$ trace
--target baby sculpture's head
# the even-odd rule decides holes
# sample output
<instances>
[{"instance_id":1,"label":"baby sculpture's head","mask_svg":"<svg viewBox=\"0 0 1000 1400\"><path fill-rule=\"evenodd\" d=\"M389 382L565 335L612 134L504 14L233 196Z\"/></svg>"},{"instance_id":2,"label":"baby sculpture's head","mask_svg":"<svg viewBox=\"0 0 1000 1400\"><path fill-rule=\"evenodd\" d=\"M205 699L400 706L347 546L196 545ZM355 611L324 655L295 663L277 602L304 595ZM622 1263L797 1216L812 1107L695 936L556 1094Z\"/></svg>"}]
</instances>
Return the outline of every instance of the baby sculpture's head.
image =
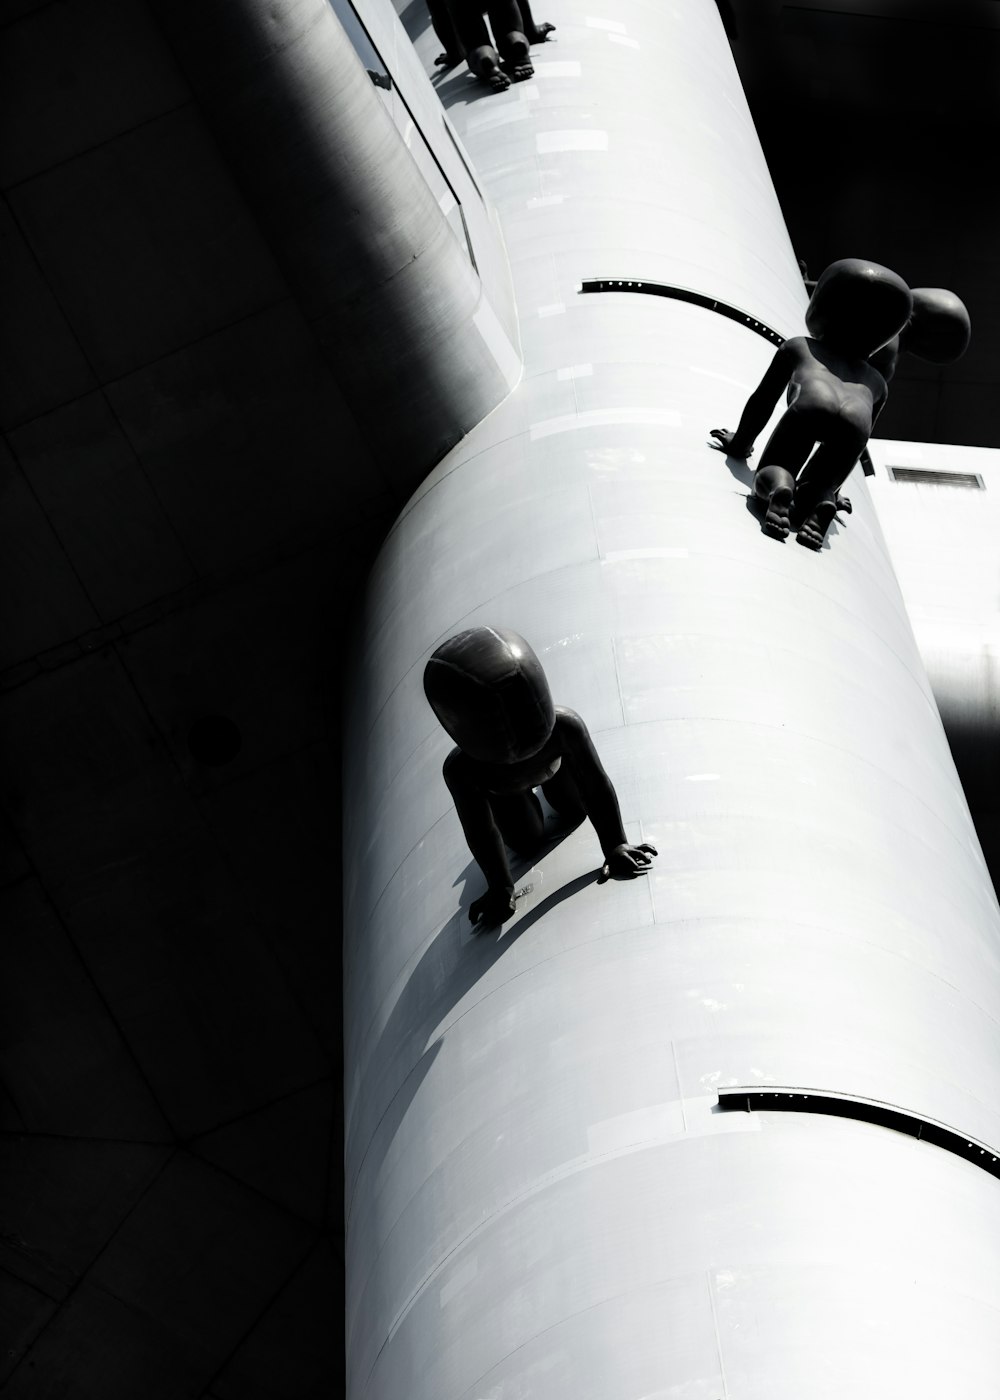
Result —
<instances>
[{"instance_id":1,"label":"baby sculpture's head","mask_svg":"<svg viewBox=\"0 0 1000 1400\"><path fill-rule=\"evenodd\" d=\"M967 349L971 336L971 322L966 306L956 294L944 288L918 288L912 290L913 308L907 323L900 335L901 349L934 363L945 364L958 359Z\"/></svg>"},{"instance_id":2,"label":"baby sculpture's head","mask_svg":"<svg viewBox=\"0 0 1000 1400\"><path fill-rule=\"evenodd\" d=\"M503 628L477 627L451 637L435 650L424 670L424 692L439 721L461 750L474 760L494 764L519 762L538 752L551 735L556 721L553 702L542 666L529 644L517 633Z\"/></svg>"},{"instance_id":3,"label":"baby sculpture's head","mask_svg":"<svg viewBox=\"0 0 1000 1400\"><path fill-rule=\"evenodd\" d=\"M868 358L900 332L910 316L913 302L909 288L898 275L882 265L862 259L843 259L829 265L818 279L806 312L806 326L811 336L846 354Z\"/></svg>"},{"instance_id":4,"label":"baby sculpture's head","mask_svg":"<svg viewBox=\"0 0 1000 1400\"><path fill-rule=\"evenodd\" d=\"M971 321L965 305L955 293L941 288L912 288L913 307L909 319L899 334L869 358L871 364L889 380L894 376L900 352L908 352L933 363L948 364L959 358L967 349L971 336Z\"/></svg>"}]
</instances>

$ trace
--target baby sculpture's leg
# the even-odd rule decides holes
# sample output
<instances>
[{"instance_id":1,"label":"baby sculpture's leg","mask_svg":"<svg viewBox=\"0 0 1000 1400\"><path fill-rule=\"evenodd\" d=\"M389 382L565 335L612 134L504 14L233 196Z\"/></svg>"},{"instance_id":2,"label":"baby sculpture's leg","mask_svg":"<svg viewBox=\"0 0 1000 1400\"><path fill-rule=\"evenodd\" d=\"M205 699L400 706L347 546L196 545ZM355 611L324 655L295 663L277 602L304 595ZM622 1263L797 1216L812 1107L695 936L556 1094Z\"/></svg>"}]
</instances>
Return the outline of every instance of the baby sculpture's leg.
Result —
<instances>
[{"instance_id":1,"label":"baby sculpture's leg","mask_svg":"<svg viewBox=\"0 0 1000 1400\"><path fill-rule=\"evenodd\" d=\"M495 41L504 67L515 82L531 77L534 71L529 52L529 43L523 28L523 21L517 0L492 0L488 7L489 18Z\"/></svg>"},{"instance_id":2,"label":"baby sculpture's leg","mask_svg":"<svg viewBox=\"0 0 1000 1400\"><path fill-rule=\"evenodd\" d=\"M458 39L465 51L469 70L496 91L506 90L510 85L510 80L500 67L500 58L491 41L483 15L483 7L475 0L449 0L449 7Z\"/></svg>"},{"instance_id":3,"label":"baby sculpture's leg","mask_svg":"<svg viewBox=\"0 0 1000 1400\"><path fill-rule=\"evenodd\" d=\"M446 0L426 0L433 29L442 47L442 51L434 60L435 66L452 67L461 62L464 57L464 50L459 38Z\"/></svg>"},{"instance_id":4,"label":"baby sculpture's leg","mask_svg":"<svg viewBox=\"0 0 1000 1400\"><path fill-rule=\"evenodd\" d=\"M753 484L754 494L766 505L765 516L762 527L764 533L778 539L786 539L791 527L790 517L795 493L795 478L786 468L777 466L760 467L755 474Z\"/></svg>"},{"instance_id":5,"label":"baby sculpture's leg","mask_svg":"<svg viewBox=\"0 0 1000 1400\"><path fill-rule=\"evenodd\" d=\"M540 802L532 789L522 793L508 794L491 794L490 802L497 825L506 844L519 855L530 858L542 843L544 832L544 820Z\"/></svg>"},{"instance_id":6,"label":"baby sculpture's leg","mask_svg":"<svg viewBox=\"0 0 1000 1400\"><path fill-rule=\"evenodd\" d=\"M841 422L819 447L800 473L795 493L801 520L796 538L799 543L814 550L821 549L830 525L838 509L838 491L854 467L867 442L868 434L853 424Z\"/></svg>"},{"instance_id":7,"label":"baby sculpture's leg","mask_svg":"<svg viewBox=\"0 0 1000 1400\"><path fill-rule=\"evenodd\" d=\"M821 549L830 525L838 509L836 492L826 492L808 511L800 523L796 537L798 543L815 550Z\"/></svg>"},{"instance_id":8,"label":"baby sculpture's leg","mask_svg":"<svg viewBox=\"0 0 1000 1400\"><path fill-rule=\"evenodd\" d=\"M500 66L500 57L491 44L473 49L467 53L468 66L472 72L495 91L506 91L510 85L510 79Z\"/></svg>"},{"instance_id":9,"label":"baby sculpture's leg","mask_svg":"<svg viewBox=\"0 0 1000 1400\"><path fill-rule=\"evenodd\" d=\"M816 429L808 416L789 410L780 419L766 445L754 478L753 488L756 496L767 505L762 528L765 534L784 541L791 529L791 516L796 494L796 475L816 443Z\"/></svg>"}]
</instances>

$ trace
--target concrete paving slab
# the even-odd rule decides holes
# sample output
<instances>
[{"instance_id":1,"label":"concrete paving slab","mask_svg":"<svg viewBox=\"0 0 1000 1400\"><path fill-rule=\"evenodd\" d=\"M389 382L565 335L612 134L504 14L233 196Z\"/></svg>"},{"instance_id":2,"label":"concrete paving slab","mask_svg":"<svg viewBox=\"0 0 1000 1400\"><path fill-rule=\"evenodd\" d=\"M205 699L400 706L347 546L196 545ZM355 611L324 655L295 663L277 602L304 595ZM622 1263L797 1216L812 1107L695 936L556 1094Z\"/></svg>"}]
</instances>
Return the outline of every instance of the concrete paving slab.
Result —
<instances>
[{"instance_id":1,"label":"concrete paving slab","mask_svg":"<svg viewBox=\"0 0 1000 1400\"><path fill-rule=\"evenodd\" d=\"M7 447L0 441L0 498L4 502L0 517L0 559L2 563L0 594L3 598L3 624L0 628L0 670L14 665L62 643L95 626L99 618L49 522Z\"/></svg>"},{"instance_id":2,"label":"concrete paving slab","mask_svg":"<svg viewBox=\"0 0 1000 1400\"><path fill-rule=\"evenodd\" d=\"M111 1141L75 1141L47 1136L7 1135L0 1138L0 1270L14 1275L57 1301L64 1299L110 1239L168 1159L171 1147Z\"/></svg>"},{"instance_id":3,"label":"concrete paving slab","mask_svg":"<svg viewBox=\"0 0 1000 1400\"><path fill-rule=\"evenodd\" d=\"M10 1275L0 1269L0 1333L5 1341L0 1353L0 1384L6 1381L36 1336L43 1330L55 1311L56 1305L42 1293Z\"/></svg>"},{"instance_id":4,"label":"concrete paving slab","mask_svg":"<svg viewBox=\"0 0 1000 1400\"><path fill-rule=\"evenodd\" d=\"M109 622L191 582L195 572L134 452L101 393L90 394L34 420L9 435L13 451L65 554L102 619Z\"/></svg>"},{"instance_id":5,"label":"concrete paving slab","mask_svg":"<svg viewBox=\"0 0 1000 1400\"><path fill-rule=\"evenodd\" d=\"M121 641L117 648L130 678L191 792L201 793L326 737L337 683L334 649L322 644L340 622L325 554L317 549L268 568L169 616ZM210 744L206 751L191 730L207 716L224 717L239 730L237 752Z\"/></svg>"},{"instance_id":6,"label":"concrete paving slab","mask_svg":"<svg viewBox=\"0 0 1000 1400\"><path fill-rule=\"evenodd\" d=\"M172 1126L181 1138L204 1132L329 1074L329 1063L255 926L252 909L217 848L207 838L190 831L161 842L148 855L61 885L56 896L88 967Z\"/></svg>"},{"instance_id":7,"label":"concrete paving slab","mask_svg":"<svg viewBox=\"0 0 1000 1400\"><path fill-rule=\"evenodd\" d=\"M248 315L284 296L284 283L225 166L193 109L183 108L152 121L25 182L9 193L9 201L47 280L101 380L116 378Z\"/></svg>"},{"instance_id":8,"label":"concrete paving slab","mask_svg":"<svg viewBox=\"0 0 1000 1400\"><path fill-rule=\"evenodd\" d=\"M122 5L114 0L76 0L71 4L42 6L9 27L0 50L0 87L9 92L15 85L19 96L17 123L5 123L0 139L0 185L9 186L190 100L190 93L144 7Z\"/></svg>"},{"instance_id":9,"label":"concrete paving slab","mask_svg":"<svg viewBox=\"0 0 1000 1400\"><path fill-rule=\"evenodd\" d=\"M179 1395L197 1394L214 1372L214 1356L196 1347L178 1345L177 1339L152 1315L101 1288L85 1282L53 1317L49 1325L20 1352L5 1388L5 1400L62 1400L71 1395L84 1400L117 1400L175 1400Z\"/></svg>"},{"instance_id":10,"label":"concrete paving slab","mask_svg":"<svg viewBox=\"0 0 1000 1400\"><path fill-rule=\"evenodd\" d=\"M311 1086L191 1141L191 1151L256 1190L291 1213L318 1226L324 1225L326 1210L326 1186L331 1144L331 1118L339 1096L331 1079Z\"/></svg>"},{"instance_id":11,"label":"concrete paving slab","mask_svg":"<svg viewBox=\"0 0 1000 1400\"><path fill-rule=\"evenodd\" d=\"M161 1142L169 1138L168 1129L143 1078L78 955L35 881L25 881L0 893L0 1075L21 1127L32 1132L129 1138Z\"/></svg>"},{"instance_id":12,"label":"concrete paving slab","mask_svg":"<svg viewBox=\"0 0 1000 1400\"><path fill-rule=\"evenodd\" d=\"M198 823L197 814L114 652L106 649L41 674L27 684L4 694L0 703L0 724L11 739L0 779L0 799L30 859L44 880L57 883L85 872L123 868L165 839Z\"/></svg>"},{"instance_id":13,"label":"concrete paving slab","mask_svg":"<svg viewBox=\"0 0 1000 1400\"><path fill-rule=\"evenodd\" d=\"M334 1067L342 1058L341 995L341 945L336 931L340 917L340 887L331 877L331 854L339 850L338 764L325 743L317 744L205 794L201 806L252 906L258 926L289 987Z\"/></svg>"},{"instance_id":14,"label":"concrete paving slab","mask_svg":"<svg viewBox=\"0 0 1000 1400\"><path fill-rule=\"evenodd\" d=\"M273 305L110 386L109 400L177 531L200 571L212 573L299 536L314 538L322 529L348 528L363 515L366 503L381 503L388 488L301 313L289 302Z\"/></svg>"},{"instance_id":15,"label":"concrete paving slab","mask_svg":"<svg viewBox=\"0 0 1000 1400\"><path fill-rule=\"evenodd\" d=\"M154 1320L172 1336L178 1353L219 1369L298 1268L315 1238L307 1227L212 1167L181 1152L170 1163L90 1271L88 1283L126 1301L137 1314Z\"/></svg>"},{"instance_id":16,"label":"concrete paving slab","mask_svg":"<svg viewBox=\"0 0 1000 1400\"><path fill-rule=\"evenodd\" d=\"M0 341L0 426L8 428L96 387L96 377L34 255L6 202L0 202L0 299L4 308L4 334Z\"/></svg>"},{"instance_id":17,"label":"concrete paving slab","mask_svg":"<svg viewBox=\"0 0 1000 1400\"><path fill-rule=\"evenodd\" d=\"M339 1400L344 1394L343 1364L338 1334L343 1310L343 1272L328 1241L320 1241L216 1379L211 1392L215 1400Z\"/></svg>"}]
</instances>

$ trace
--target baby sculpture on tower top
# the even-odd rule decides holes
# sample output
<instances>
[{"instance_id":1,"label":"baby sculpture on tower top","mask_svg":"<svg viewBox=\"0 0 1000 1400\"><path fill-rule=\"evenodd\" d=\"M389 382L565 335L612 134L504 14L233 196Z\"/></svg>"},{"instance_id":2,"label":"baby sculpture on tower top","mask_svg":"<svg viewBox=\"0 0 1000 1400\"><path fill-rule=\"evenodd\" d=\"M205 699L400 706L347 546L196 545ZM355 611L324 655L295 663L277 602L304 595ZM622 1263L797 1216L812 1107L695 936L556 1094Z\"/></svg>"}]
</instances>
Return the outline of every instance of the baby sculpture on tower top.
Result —
<instances>
[{"instance_id":1,"label":"baby sculpture on tower top","mask_svg":"<svg viewBox=\"0 0 1000 1400\"><path fill-rule=\"evenodd\" d=\"M783 541L794 527L800 544L819 550L837 508L849 509L849 503L837 494L863 450L888 393L885 377L869 360L907 326L914 300L904 281L885 266L858 259L843 259L828 266L818 279L806 312L807 335L788 339L777 351L760 384L748 400L736 430L712 429L719 448L736 457L748 458L783 389L787 388L787 409L767 441L754 477L753 493L765 505L764 532Z\"/></svg>"},{"instance_id":2,"label":"baby sculpture on tower top","mask_svg":"<svg viewBox=\"0 0 1000 1400\"><path fill-rule=\"evenodd\" d=\"M505 844L521 856L532 856L544 842L543 810L534 789L539 786L550 806L570 824L589 816L601 843L607 876L629 877L643 872L657 851L650 844L630 845L624 833L616 793L599 759L585 722L572 710L554 705L542 666L529 644L514 631L480 626L455 635L436 649L424 671L424 692L439 721L457 745L444 761L443 776L454 800L468 845L487 882L487 891L469 908L471 921L495 926L515 913L515 894Z\"/></svg>"}]
</instances>

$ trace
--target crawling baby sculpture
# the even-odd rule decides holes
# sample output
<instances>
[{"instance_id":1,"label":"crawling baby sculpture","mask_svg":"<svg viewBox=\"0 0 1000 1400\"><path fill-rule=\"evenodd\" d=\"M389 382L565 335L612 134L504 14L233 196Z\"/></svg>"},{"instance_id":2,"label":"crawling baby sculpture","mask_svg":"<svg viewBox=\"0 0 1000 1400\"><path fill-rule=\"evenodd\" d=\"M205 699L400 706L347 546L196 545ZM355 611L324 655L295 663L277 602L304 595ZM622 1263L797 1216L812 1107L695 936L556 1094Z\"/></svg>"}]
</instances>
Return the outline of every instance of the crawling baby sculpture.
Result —
<instances>
[{"instance_id":1,"label":"crawling baby sculpture","mask_svg":"<svg viewBox=\"0 0 1000 1400\"><path fill-rule=\"evenodd\" d=\"M436 66L453 67L467 57L467 45L459 35L459 26L466 41L472 40L473 52L486 46L490 48L491 62L484 71L476 73L490 85L502 90L509 85L498 66L499 57L489 44L489 36L482 21L484 5L468 4L463 0L427 0L432 26L444 49L434 60ZM548 22L537 23L533 18L529 0L517 0L517 14L507 6L506 13L491 10L497 43L508 33L522 33L529 45L545 42L556 27Z\"/></svg>"},{"instance_id":2,"label":"crawling baby sculpture","mask_svg":"<svg viewBox=\"0 0 1000 1400\"><path fill-rule=\"evenodd\" d=\"M547 23L537 24L531 15L530 4L521 0L451 0L444 0L456 40L455 49L463 53L472 72L496 92L506 90L512 81L520 81L532 76L534 71L529 52L530 43L544 41L554 27ZM489 18L489 30L484 16Z\"/></svg>"},{"instance_id":3,"label":"crawling baby sculpture","mask_svg":"<svg viewBox=\"0 0 1000 1400\"><path fill-rule=\"evenodd\" d=\"M755 436L764 428L782 390L787 386L787 409L765 446L753 483L754 495L765 504L764 532L783 540L795 524L799 544L819 550L837 508L849 509L849 503L837 494L865 446L888 393L885 378L868 360L903 329L912 311L912 297L904 281L886 267L856 258L833 262L819 277L806 312L807 336L790 338L778 349L757 390L749 397L736 430L710 430L721 450L746 459L752 454Z\"/></svg>"},{"instance_id":4,"label":"crawling baby sculpture","mask_svg":"<svg viewBox=\"0 0 1000 1400\"><path fill-rule=\"evenodd\" d=\"M605 873L622 878L642 873L657 851L650 844L632 845L625 838L616 793L599 759L584 721L572 710L554 705L542 666L527 641L511 630L478 626L450 638L434 651L424 671L424 691L440 722L457 745L444 761L443 775L454 800L470 851L484 874L489 889L469 908L471 921L495 926L512 915L515 908L514 888L504 843L521 855L531 856L543 842L543 813L533 788L540 787L551 807L570 823L589 817L596 830L605 858Z\"/></svg>"}]
</instances>

